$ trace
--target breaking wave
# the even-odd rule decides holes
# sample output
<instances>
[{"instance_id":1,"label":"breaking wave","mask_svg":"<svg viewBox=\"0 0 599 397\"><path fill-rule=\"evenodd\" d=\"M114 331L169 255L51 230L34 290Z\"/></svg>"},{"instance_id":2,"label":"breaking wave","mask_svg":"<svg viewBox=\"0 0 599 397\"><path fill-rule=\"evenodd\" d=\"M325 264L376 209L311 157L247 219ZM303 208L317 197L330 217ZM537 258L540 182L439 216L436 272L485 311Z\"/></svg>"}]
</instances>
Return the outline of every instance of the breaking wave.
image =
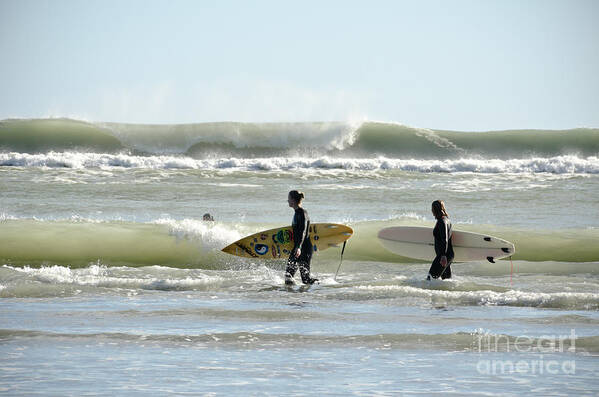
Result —
<instances>
[{"instance_id":1,"label":"breaking wave","mask_svg":"<svg viewBox=\"0 0 599 397\"><path fill-rule=\"evenodd\" d=\"M392 158L437 159L474 158L478 156L503 159L551 158L566 155L576 155L582 158L599 155L599 129L584 128L565 130L521 130L478 132L462 132L435 130L411 127L395 123L372 122L354 123L333 122L289 123L238 123L232 122L162 125L103 123L92 123L67 119L12 119L0 121L0 149L6 152L39 153L74 151L115 154L124 152L147 155L184 155L196 159L227 157L246 158L284 157L292 155L314 158L323 156L369 158L381 156Z\"/></svg>"}]
</instances>

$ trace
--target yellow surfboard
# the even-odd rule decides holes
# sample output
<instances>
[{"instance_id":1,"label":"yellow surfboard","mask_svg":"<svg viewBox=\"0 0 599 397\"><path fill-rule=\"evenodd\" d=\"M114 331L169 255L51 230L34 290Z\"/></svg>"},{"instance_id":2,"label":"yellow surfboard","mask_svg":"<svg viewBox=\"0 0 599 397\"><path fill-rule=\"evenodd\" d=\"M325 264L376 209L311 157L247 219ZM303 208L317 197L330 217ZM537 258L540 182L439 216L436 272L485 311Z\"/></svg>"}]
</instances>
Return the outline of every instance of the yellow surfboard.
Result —
<instances>
[{"instance_id":1,"label":"yellow surfboard","mask_svg":"<svg viewBox=\"0 0 599 397\"><path fill-rule=\"evenodd\" d=\"M241 239L222 249L223 252L242 257L262 259L276 259L284 257L288 257L294 245L293 240L293 230L291 226L287 226L259 232ZM316 252L335 246L349 239L353 233L353 229L347 226L339 224L323 223L310 224L310 238L313 245L313 250Z\"/></svg>"}]
</instances>

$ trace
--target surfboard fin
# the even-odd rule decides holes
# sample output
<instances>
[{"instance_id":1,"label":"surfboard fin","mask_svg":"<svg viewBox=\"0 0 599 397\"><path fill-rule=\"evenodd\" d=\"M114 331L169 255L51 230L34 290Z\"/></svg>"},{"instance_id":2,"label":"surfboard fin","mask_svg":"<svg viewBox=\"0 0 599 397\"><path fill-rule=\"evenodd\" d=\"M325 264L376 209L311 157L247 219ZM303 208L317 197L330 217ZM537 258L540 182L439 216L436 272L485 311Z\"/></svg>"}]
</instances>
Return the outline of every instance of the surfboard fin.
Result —
<instances>
[{"instance_id":1,"label":"surfboard fin","mask_svg":"<svg viewBox=\"0 0 599 397\"><path fill-rule=\"evenodd\" d=\"M494 258L490 256L489 255L486 259L491 263L495 263Z\"/></svg>"}]
</instances>

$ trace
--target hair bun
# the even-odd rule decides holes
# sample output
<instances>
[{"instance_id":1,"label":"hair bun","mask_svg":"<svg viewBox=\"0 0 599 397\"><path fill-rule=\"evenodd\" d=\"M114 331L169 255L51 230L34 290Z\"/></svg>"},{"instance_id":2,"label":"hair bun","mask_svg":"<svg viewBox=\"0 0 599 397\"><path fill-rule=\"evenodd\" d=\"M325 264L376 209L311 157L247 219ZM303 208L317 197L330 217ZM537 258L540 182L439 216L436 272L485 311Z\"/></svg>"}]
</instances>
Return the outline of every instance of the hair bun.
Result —
<instances>
[{"instance_id":1,"label":"hair bun","mask_svg":"<svg viewBox=\"0 0 599 397\"><path fill-rule=\"evenodd\" d=\"M294 200L298 202L299 202L305 198L305 194L302 192L295 190L293 190L289 192L290 197Z\"/></svg>"}]
</instances>

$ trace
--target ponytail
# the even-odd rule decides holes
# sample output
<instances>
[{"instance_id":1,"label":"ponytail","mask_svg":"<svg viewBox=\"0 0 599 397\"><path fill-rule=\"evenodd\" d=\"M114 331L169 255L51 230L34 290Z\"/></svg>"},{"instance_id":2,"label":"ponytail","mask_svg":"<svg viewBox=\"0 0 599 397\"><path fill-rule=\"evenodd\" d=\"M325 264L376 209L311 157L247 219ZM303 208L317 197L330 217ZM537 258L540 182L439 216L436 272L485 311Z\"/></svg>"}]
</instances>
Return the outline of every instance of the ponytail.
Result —
<instances>
[{"instance_id":1,"label":"ponytail","mask_svg":"<svg viewBox=\"0 0 599 397\"><path fill-rule=\"evenodd\" d=\"M299 204L305 198L305 194L302 192L295 190L293 190L289 192L289 196Z\"/></svg>"},{"instance_id":2,"label":"ponytail","mask_svg":"<svg viewBox=\"0 0 599 397\"><path fill-rule=\"evenodd\" d=\"M436 219L440 219L443 217L449 217L448 213L447 212L443 201L441 200L435 200L432 204L432 210L434 215Z\"/></svg>"}]
</instances>

